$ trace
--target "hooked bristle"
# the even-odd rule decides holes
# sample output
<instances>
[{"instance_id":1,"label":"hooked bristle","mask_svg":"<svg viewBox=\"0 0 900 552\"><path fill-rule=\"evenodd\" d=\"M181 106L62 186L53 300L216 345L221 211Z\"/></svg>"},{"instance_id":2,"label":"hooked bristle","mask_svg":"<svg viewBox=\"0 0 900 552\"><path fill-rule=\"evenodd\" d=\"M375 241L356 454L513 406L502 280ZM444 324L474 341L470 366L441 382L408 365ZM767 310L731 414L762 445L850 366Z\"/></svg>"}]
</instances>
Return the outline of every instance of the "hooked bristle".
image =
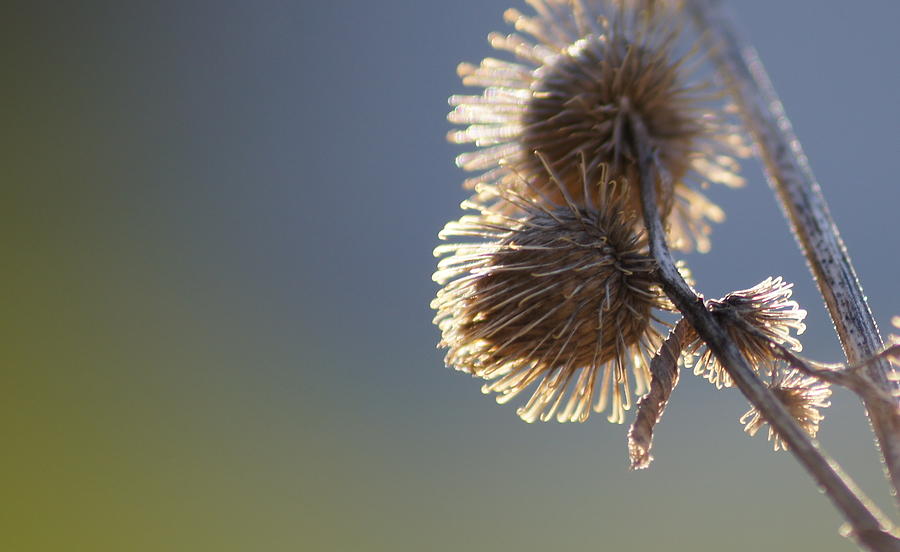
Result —
<instances>
[{"instance_id":1,"label":"hooked bristle","mask_svg":"<svg viewBox=\"0 0 900 552\"><path fill-rule=\"evenodd\" d=\"M803 321L807 312L791 299L793 284L785 283L780 276L774 279L770 277L752 288L730 293L720 300L707 300L707 307L723 326L731 339L754 370L767 374L773 373L776 357L769 342L788 346L795 351L802 351L802 344L790 331L794 330L798 336L807 329ZM702 375L719 388L733 386L733 380L702 340L695 335L692 345L685 348L685 360L688 365L693 364L695 375ZM694 361L693 355L699 357Z\"/></svg>"},{"instance_id":2,"label":"hooked bristle","mask_svg":"<svg viewBox=\"0 0 900 552\"><path fill-rule=\"evenodd\" d=\"M525 420L585 421L592 407L599 412L611 405L609 420L621 424L633 393L642 394L648 385L648 357L661 343L653 311L668 307L655 278L656 264L647 252L645 236L635 231L635 214L627 208L627 186L585 175L581 197L589 201L575 204L567 191L560 191L563 201L558 204L503 187L490 189L500 203L516 207L516 216L490 209L447 225L441 238L481 238L478 243L455 243L437 248L436 255L449 255L441 260L434 278L443 285L432 305L438 311L435 320L443 332L441 346L448 348L446 364L487 380L482 391L496 393L498 402L505 403L535 384L531 397L518 413ZM627 367L632 367L633 382Z\"/></svg>"},{"instance_id":3,"label":"hooked bristle","mask_svg":"<svg viewBox=\"0 0 900 552\"><path fill-rule=\"evenodd\" d=\"M581 189L578 161L583 154L594 168L602 164L609 165L612 177L634 184L628 200L631 209L640 210L637 136L631 131L631 120L639 117L656 152L660 178L657 183L661 212L668 220L670 246L684 251L709 249L709 222L721 222L722 211L694 188L711 181L740 186L733 154L745 154L733 126L725 121L723 111L715 108L723 94L710 83L694 81L695 66L703 61L698 48L679 56L680 17L662 2L635 2L544 0L533 17L514 10L506 15L518 32L506 36L494 33L489 37L492 47L513 54L517 62L486 58L478 66L468 65L462 80L465 85L485 88L481 96L453 96L450 122L468 126L451 134L451 142L476 144L478 150L458 156L457 164L465 170L486 172L465 182L468 188L482 181L514 186L518 174L559 203L562 199L552 181L548 166L576 199ZM547 164L537 161L533 151L542 151Z\"/></svg>"},{"instance_id":4,"label":"hooked bristle","mask_svg":"<svg viewBox=\"0 0 900 552\"><path fill-rule=\"evenodd\" d=\"M820 422L825 418L819 410L829 407L831 393L830 384L814 377L808 376L797 370L784 368L780 371L769 385L770 389L804 431L813 438L817 435ZM740 418L740 423L745 424L744 431L753 436L768 423L757 409L753 407ZM769 426L768 440L773 442L774 451L788 450L787 443Z\"/></svg>"}]
</instances>

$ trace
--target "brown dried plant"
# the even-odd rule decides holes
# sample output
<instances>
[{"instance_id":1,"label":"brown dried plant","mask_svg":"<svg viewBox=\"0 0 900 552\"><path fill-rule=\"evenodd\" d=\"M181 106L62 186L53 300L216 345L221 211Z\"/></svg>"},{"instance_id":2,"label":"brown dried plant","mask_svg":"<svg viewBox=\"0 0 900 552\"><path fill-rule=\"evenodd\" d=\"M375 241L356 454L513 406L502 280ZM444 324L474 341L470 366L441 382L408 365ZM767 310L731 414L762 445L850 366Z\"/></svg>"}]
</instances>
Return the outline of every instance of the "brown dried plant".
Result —
<instances>
[{"instance_id":1,"label":"brown dried plant","mask_svg":"<svg viewBox=\"0 0 900 552\"><path fill-rule=\"evenodd\" d=\"M776 370L776 374L769 384L769 388L806 433L813 437L817 435L819 424L824 417L820 410L829 407L831 394L830 383L826 382L793 369L782 368ZM753 437L761 428L767 424L765 416L754 406L740 418L740 422L745 425L744 430ZM787 443L769 426L768 440L773 442L774 450L788 450Z\"/></svg>"},{"instance_id":2,"label":"brown dried plant","mask_svg":"<svg viewBox=\"0 0 900 552\"><path fill-rule=\"evenodd\" d=\"M725 218L721 210L696 189L711 181L737 187L743 183L732 155L748 153L720 105L723 93L713 83L696 78L697 68L704 64L700 46L679 54L680 17L670 9L638 10L633 4L608 0L537 0L530 2L537 13L530 17L512 8L504 17L519 32L507 35L491 33L488 40L495 49L514 55L516 62L486 57L479 65L461 64L458 71L465 85L485 88L479 96L451 96L450 122L469 126L449 133L451 142L475 144L479 149L459 156L456 163L467 171L487 171L465 182L470 189L487 182L516 187L521 177L556 202L563 201L558 188L533 152L539 150L571 196L578 201L581 187L577 160L584 154L593 169L606 163L613 178L638 184L636 136L629 129L629 118L640 117L659 150L659 160L664 172L658 180L660 207L669 220L671 244L680 250L709 250L709 221L720 222ZM640 211L639 193L629 195L631 209ZM476 194L480 201L491 201L495 195Z\"/></svg>"},{"instance_id":3,"label":"brown dried plant","mask_svg":"<svg viewBox=\"0 0 900 552\"><path fill-rule=\"evenodd\" d=\"M635 230L635 213L627 209L628 186L585 171L581 175L583 204L575 204L564 185L553 179L565 201L557 205L534 187L528 197L503 187L491 189L499 194L495 206L515 206L516 215L505 215L502 209L481 207L481 213L449 223L441 234L442 239L481 238L475 243L463 242L437 247L435 255L446 255L433 279L444 285L432 305L438 312L435 320L443 332L441 345L448 348L446 364L488 380L482 391L498 393L498 402L504 403L539 381L528 403L517 411L525 421L548 420L555 414L558 421L585 421L593 405L597 412L605 410L611 394L610 422L623 423L625 410L630 407L632 388L639 395L647 391L649 358L661 342L653 311L671 308L654 280L655 263L648 255L645 236ZM632 367L634 382L630 380L627 367ZM563 405L569 387L572 393Z\"/></svg>"},{"instance_id":4,"label":"brown dried plant","mask_svg":"<svg viewBox=\"0 0 900 552\"><path fill-rule=\"evenodd\" d=\"M807 312L791 299L793 284L783 282L781 277L774 278L770 277L752 288L733 292L718 300L707 300L707 307L726 329L729 336L754 369L764 374L772 374L776 357L769 343L785 344L795 351L802 351L802 344L790 332L795 329L797 335L801 335L807 328L803 322ZM693 342L685 348L685 361L692 366L696 375L702 375L718 387L731 387L734 383L727 372L699 335L694 332L689 339Z\"/></svg>"},{"instance_id":5,"label":"brown dried plant","mask_svg":"<svg viewBox=\"0 0 900 552\"><path fill-rule=\"evenodd\" d=\"M858 393L866 404L895 490L900 492L900 422L894 373L885 373L886 358L897 362L897 347L878 352L880 339L833 223L812 204L823 202L777 101L770 89L744 56L748 51L708 0L529 0L534 16L507 9L505 18L518 32L488 36L492 46L515 56L515 62L486 58L479 65L461 64L458 71L465 85L483 88L478 96L452 96L450 122L468 126L448 134L452 143L473 143L477 149L456 158L463 170L483 172L463 184L476 193L463 206L476 212L446 225L439 237L453 241L434 250L442 258L433 279L443 286L433 302L447 365L487 381L481 389L504 403L530 389L530 398L516 412L526 421L585 421L591 412L610 408L609 421L622 423L633 393L641 397L627 443L633 469L648 467L653 435L679 379L679 363L684 363L720 388L737 386L753 407L739 420L751 436L767 424L775 450L790 450L848 520L857 543L871 551L900 550L893 528L813 442L835 383ZM723 213L696 189L714 181L735 187L742 183L734 157L747 153L719 89L697 76L709 56L727 80L778 188L793 228L800 238L845 346L863 362L845 366L816 364L798 357L806 312L790 299L792 286L775 277L717 300L702 301L669 251L709 250L709 221L722 221ZM681 45L684 12L717 41L712 49L706 35L689 49ZM659 315L679 311L684 317L673 326ZM666 341L659 330L673 327Z\"/></svg>"}]
</instances>

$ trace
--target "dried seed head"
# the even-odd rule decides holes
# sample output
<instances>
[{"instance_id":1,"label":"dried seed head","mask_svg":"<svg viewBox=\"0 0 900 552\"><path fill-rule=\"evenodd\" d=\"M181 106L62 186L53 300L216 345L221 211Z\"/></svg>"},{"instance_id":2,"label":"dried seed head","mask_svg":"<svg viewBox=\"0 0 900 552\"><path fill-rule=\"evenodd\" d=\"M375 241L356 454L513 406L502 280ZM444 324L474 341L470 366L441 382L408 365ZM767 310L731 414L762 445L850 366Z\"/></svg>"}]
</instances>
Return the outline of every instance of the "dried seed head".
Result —
<instances>
[{"instance_id":1,"label":"dried seed head","mask_svg":"<svg viewBox=\"0 0 900 552\"><path fill-rule=\"evenodd\" d=\"M707 306L725 328L730 337L754 369L766 373L772 373L776 359L770 346L770 342L786 345L796 351L803 350L800 341L789 332L793 329L799 335L805 331L806 327L803 321L807 313L791 298L793 284L784 283L780 277L774 279L770 277L753 288L732 292L721 299L707 301ZM731 387L734 382L702 340L695 333L693 344L686 348L685 360L688 365L694 364L694 374L704 376L718 387ZM694 363L693 355L698 357Z\"/></svg>"},{"instance_id":2,"label":"dried seed head","mask_svg":"<svg viewBox=\"0 0 900 552\"><path fill-rule=\"evenodd\" d=\"M648 254L644 237L635 233L634 214L625 210L626 186L585 176L582 196L589 201L577 207L565 192L563 205L555 205L546 198L540 202L502 188L497 199L515 205L517 216L511 217L483 207L479 216L467 216L448 224L441 234L441 239L477 237L488 240L480 243L458 243L437 247L435 255L451 254L440 261L434 280L444 285L431 305L438 311L435 320L442 331L441 347L447 347L446 364L489 381L481 390L498 393L497 402L505 403L536 382L531 398L517 413L529 423L537 420L586 421L593 402L595 411L603 411L612 395L609 420L620 424L631 402L628 366L633 366L635 393L643 393L648 383L647 353L657 349L662 338L652 322L654 310L668 305L655 282L655 263Z\"/></svg>"},{"instance_id":3,"label":"dried seed head","mask_svg":"<svg viewBox=\"0 0 900 552\"><path fill-rule=\"evenodd\" d=\"M485 87L481 96L451 96L449 121L470 126L448 134L453 143L473 143L481 149L458 156L457 164L468 171L488 171L466 182L473 189L478 183L499 182L511 186L519 173L556 202L563 201L548 172L531 152L540 150L569 192L576 199L581 189L578 155L583 155L594 164L609 164L613 177L637 184L639 173L636 164L637 147L630 120L640 118L657 150L662 179L658 183L661 210L670 225L670 245L681 250L708 249L709 221L721 222L724 213L687 183L714 181L730 185L741 185L737 165L729 154L745 152L733 128L724 122L719 110L710 110L722 95L708 83L691 82L692 64L701 56L691 53L679 58L676 53L680 26L675 13L656 1L653 10L637 8L647 2L614 2L610 0L538 0L531 2L538 14L530 17L509 9L504 16L521 33L488 35L492 47L515 54L518 63L487 58L478 66L463 63L458 69L465 85ZM634 186L628 199L631 208L640 213L639 186Z\"/></svg>"},{"instance_id":4,"label":"dried seed head","mask_svg":"<svg viewBox=\"0 0 900 552\"><path fill-rule=\"evenodd\" d=\"M807 434L812 437L816 436L820 422L825 416L818 411L831 405L829 400L831 393L830 384L792 369L782 369L769 385L770 389ZM744 431L753 437L767 422L754 406L740 418L740 423L745 424ZM774 450L788 450L786 443L769 426L768 439L774 442Z\"/></svg>"}]
</instances>

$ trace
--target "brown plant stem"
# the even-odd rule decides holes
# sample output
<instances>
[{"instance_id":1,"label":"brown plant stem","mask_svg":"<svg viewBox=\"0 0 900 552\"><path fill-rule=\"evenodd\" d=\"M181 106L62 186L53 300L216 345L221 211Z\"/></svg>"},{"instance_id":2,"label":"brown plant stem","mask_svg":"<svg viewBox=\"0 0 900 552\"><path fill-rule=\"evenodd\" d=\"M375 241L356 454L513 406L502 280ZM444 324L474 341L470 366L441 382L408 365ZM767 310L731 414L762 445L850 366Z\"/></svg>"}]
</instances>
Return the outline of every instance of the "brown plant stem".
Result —
<instances>
[{"instance_id":1,"label":"brown plant stem","mask_svg":"<svg viewBox=\"0 0 900 552\"><path fill-rule=\"evenodd\" d=\"M844 243L832 218L827 204L778 97L754 48L739 34L718 0L683 0L700 33L706 33L713 42L712 57L729 85L747 126L757 145L771 186L775 192L822 295L849 363L854 364L875 356L883 347L883 342ZM892 405L862 397L882 453L895 500L900 504L900 428L896 424L897 401ZM887 375L893 370L887 360L880 358L867 367L867 377L890 396L897 388Z\"/></svg>"},{"instance_id":2,"label":"brown plant stem","mask_svg":"<svg viewBox=\"0 0 900 552\"><path fill-rule=\"evenodd\" d=\"M655 150L651 147L645 127L639 117L631 117L631 126L637 143L642 145L638 160L644 220L648 233L651 254L658 264L658 274L662 288L727 371L739 389L788 445L790 451L809 473L850 525L849 535L862 547L873 552L900 551L900 540L892 534L890 524L842 471L799 426L784 407L753 371L725 330L707 309L703 301L684 280L671 256L656 200L657 163Z\"/></svg>"}]
</instances>

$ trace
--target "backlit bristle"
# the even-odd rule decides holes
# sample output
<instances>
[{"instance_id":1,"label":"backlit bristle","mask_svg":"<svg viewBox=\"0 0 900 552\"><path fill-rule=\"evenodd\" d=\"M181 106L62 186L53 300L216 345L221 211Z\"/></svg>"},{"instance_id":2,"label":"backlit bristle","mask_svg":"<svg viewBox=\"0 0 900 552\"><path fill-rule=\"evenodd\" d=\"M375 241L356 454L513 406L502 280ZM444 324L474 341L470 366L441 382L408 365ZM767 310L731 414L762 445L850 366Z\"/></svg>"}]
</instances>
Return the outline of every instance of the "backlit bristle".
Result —
<instances>
[{"instance_id":1,"label":"backlit bristle","mask_svg":"<svg viewBox=\"0 0 900 552\"><path fill-rule=\"evenodd\" d=\"M577 199L581 188L578 162L583 154L593 168L606 163L613 177L633 184L627 200L633 210L640 211L636 137L630 130L631 119L639 118L653 143L662 176L658 183L661 211L668 221L670 246L680 250L708 250L710 222L721 222L724 213L696 189L710 180L732 186L742 184L732 155L747 153L721 109L715 109L723 93L710 84L692 78L703 59L699 48L679 54L680 17L662 2L634 2L545 0L530 2L538 14L531 16L510 9L505 17L519 32L508 35L490 34L490 45L515 57L516 62L485 58L479 66L464 64L459 67L464 85L485 88L480 96L452 96L450 122L467 126L450 134L451 142L472 143L479 149L459 156L456 163L465 170L485 172L465 182L469 188L485 182L514 187L520 175L556 202L563 200L544 165L536 160L533 151L540 151L568 192Z\"/></svg>"},{"instance_id":2,"label":"backlit bristle","mask_svg":"<svg viewBox=\"0 0 900 552\"><path fill-rule=\"evenodd\" d=\"M655 281L655 263L647 252L645 238L635 231L634 214L626 207L627 186L584 175L581 197L589 200L577 205L563 188L560 205L503 188L494 188L498 205L506 203L515 208L515 216L490 208L448 224L440 237L446 239L472 240L438 247L435 254L443 257L434 278L444 286L431 305L438 311L435 320L442 331L441 347L447 347L446 364L487 380L482 391L497 394L498 402L505 403L534 385L530 398L517 412L525 420L585 421L592 407L599 412L610 406L609 421L622 423L633 393L642 394L648 386L648 356L656 350L661 339L654 320L654 310L668 306Z\"/></svg>"}]
</instances>

